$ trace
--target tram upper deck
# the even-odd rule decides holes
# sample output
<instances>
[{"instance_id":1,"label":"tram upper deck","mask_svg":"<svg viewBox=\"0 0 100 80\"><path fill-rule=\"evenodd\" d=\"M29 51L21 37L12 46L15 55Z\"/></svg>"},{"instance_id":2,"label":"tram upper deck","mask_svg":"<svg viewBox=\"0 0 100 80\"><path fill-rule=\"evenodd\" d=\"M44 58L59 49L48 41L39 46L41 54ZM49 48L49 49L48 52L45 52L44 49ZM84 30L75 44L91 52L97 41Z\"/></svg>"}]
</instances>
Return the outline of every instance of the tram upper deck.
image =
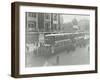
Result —
<instances>
[{"instance_id":1,"label":"tram upper deck","mask_svg":"<svg viewBox=\"0 0 100 80\"><path fill-rule=\"evenodd\" d=\"M90 33L86 32L77 32L75 33L63 33L49 34L45 35L45 43L48 44L54 45L56 43L66 41L75 39L79 39L79 37L83 37L84 39L85 35L88 35Z\"/></svg>"}]
</instances>

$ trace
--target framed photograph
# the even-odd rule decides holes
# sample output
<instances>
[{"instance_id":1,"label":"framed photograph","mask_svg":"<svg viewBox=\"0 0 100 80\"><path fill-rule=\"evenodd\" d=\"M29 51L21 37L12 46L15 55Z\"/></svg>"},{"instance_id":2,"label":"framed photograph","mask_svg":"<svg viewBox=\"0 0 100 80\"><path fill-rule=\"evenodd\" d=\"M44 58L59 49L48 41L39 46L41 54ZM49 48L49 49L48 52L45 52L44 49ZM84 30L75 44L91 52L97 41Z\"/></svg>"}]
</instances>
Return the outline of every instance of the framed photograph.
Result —
<instances>
[{"instance_id":1,"label":"framed photograph","mask_svg":"<svg viewBox=\"0 0 100 80\"><path fill-rule=\"evenodd\" d=\"M11 76L14 77L18 78L25 77L29 77L50 76L65 75L78 74L93 73L97 73L97 7L95 6L88 6L74 5L54 4L35 3L23 2L13 2L11 7L12 9L12 22L11 33L12 37L11 41L12 45L11 63L12 61L11 68Z\"/></svg>"}]
</instances>

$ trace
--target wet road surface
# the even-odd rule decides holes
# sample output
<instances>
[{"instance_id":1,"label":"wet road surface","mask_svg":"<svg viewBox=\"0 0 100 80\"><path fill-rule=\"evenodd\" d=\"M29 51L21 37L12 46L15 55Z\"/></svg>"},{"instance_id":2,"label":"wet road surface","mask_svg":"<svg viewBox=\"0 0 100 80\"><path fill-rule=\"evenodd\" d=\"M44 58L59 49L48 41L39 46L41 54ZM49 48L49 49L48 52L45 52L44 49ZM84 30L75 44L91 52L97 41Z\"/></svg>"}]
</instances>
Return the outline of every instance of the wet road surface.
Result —
<instances>
[{"instance_id":1,"label":"wet road surface","mask_svg":"<svg viewBox=\"0 0 100 80\"><path fill-rule=\"evenodd\" d=\"M51 66L66 65L74 65L85 64L89 64L90 61L88 60L90 60L89 55L88 46L86 46L81 48L79 47L78 47L73 51L68 52L65 50L62 51L58 53L50 55L48 55L42 56L44 55L40 56L35 56L37 55L33 53L35 52L27 53L26 54L26 58L25 56L26 60L25 63L26 61L26 67L35 67L39 66L37 67L42 66ZM46 53L48 52L43 51ZM47 53L50 54L52 53Z\"/></svg>"}]
</instances>

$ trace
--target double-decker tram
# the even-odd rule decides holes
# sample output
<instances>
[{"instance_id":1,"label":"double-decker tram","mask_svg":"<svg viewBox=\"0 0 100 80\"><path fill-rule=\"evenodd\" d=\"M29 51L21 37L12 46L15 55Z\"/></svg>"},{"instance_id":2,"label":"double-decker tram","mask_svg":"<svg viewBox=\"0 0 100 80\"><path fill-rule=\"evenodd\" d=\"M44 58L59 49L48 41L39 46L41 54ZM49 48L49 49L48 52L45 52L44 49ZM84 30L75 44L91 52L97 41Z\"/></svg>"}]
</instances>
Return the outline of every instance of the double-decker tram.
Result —
<instances>
[{"instance_id":1,"label":"double-decker tram","mask_svg":"<svg viewBox=\"0 0 100 80\"><path fill-rule=\"evenodd\" d=\"M47 44L51 46L51 53L55 53L55 52L60 50L60 51L65 49L69 50L67 49L71 46L73 46L72 43L71 37L72 38L73 37L72 33L57 33L55 34L51 34L45 35L45 44Z\"/></svg>"},{"instance_id":2,"label":"double-decker tram","mask_svg":"<svg viewBox=\"0 0 100 80\"><path fill-rule=\"evenodd\" d=\"M51 53L56 53L58 50L58 52L63 50L67 50L67 52L75 50L77 46L78 48L78 46L81 47L87 45L89 42L89 36L88 32L77 32L73 33L61 33L49 34L45 35L45 44L49 45L50 47L51 45Z\"/></svg>"}]
</instances>

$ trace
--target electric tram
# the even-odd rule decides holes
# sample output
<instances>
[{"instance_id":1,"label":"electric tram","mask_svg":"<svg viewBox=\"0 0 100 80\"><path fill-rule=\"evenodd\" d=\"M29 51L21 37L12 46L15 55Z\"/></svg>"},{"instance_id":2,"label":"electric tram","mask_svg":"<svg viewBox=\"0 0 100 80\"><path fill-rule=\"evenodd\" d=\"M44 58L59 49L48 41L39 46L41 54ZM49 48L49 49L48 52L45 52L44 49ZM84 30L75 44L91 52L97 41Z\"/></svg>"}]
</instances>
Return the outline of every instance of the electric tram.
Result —
<instances>
[{"instance_id":1,"label":"electric tram","mask_svg":"<svg viewBox=\"0 0 100 80\"><path fill-rule=\"evenodd\" d=\"M63 49L67 50L67 52L75 50L77 46L78 48L78 46L81 47L85 47L89 42L89 33L87 32L78 32L74 33L64 33L50 34L45 35L45 44L51 46L51 53L55 53L55 50L56 52L58 48L58 52L60 49L65 50Z\"/></svg>"}]
</instances>

